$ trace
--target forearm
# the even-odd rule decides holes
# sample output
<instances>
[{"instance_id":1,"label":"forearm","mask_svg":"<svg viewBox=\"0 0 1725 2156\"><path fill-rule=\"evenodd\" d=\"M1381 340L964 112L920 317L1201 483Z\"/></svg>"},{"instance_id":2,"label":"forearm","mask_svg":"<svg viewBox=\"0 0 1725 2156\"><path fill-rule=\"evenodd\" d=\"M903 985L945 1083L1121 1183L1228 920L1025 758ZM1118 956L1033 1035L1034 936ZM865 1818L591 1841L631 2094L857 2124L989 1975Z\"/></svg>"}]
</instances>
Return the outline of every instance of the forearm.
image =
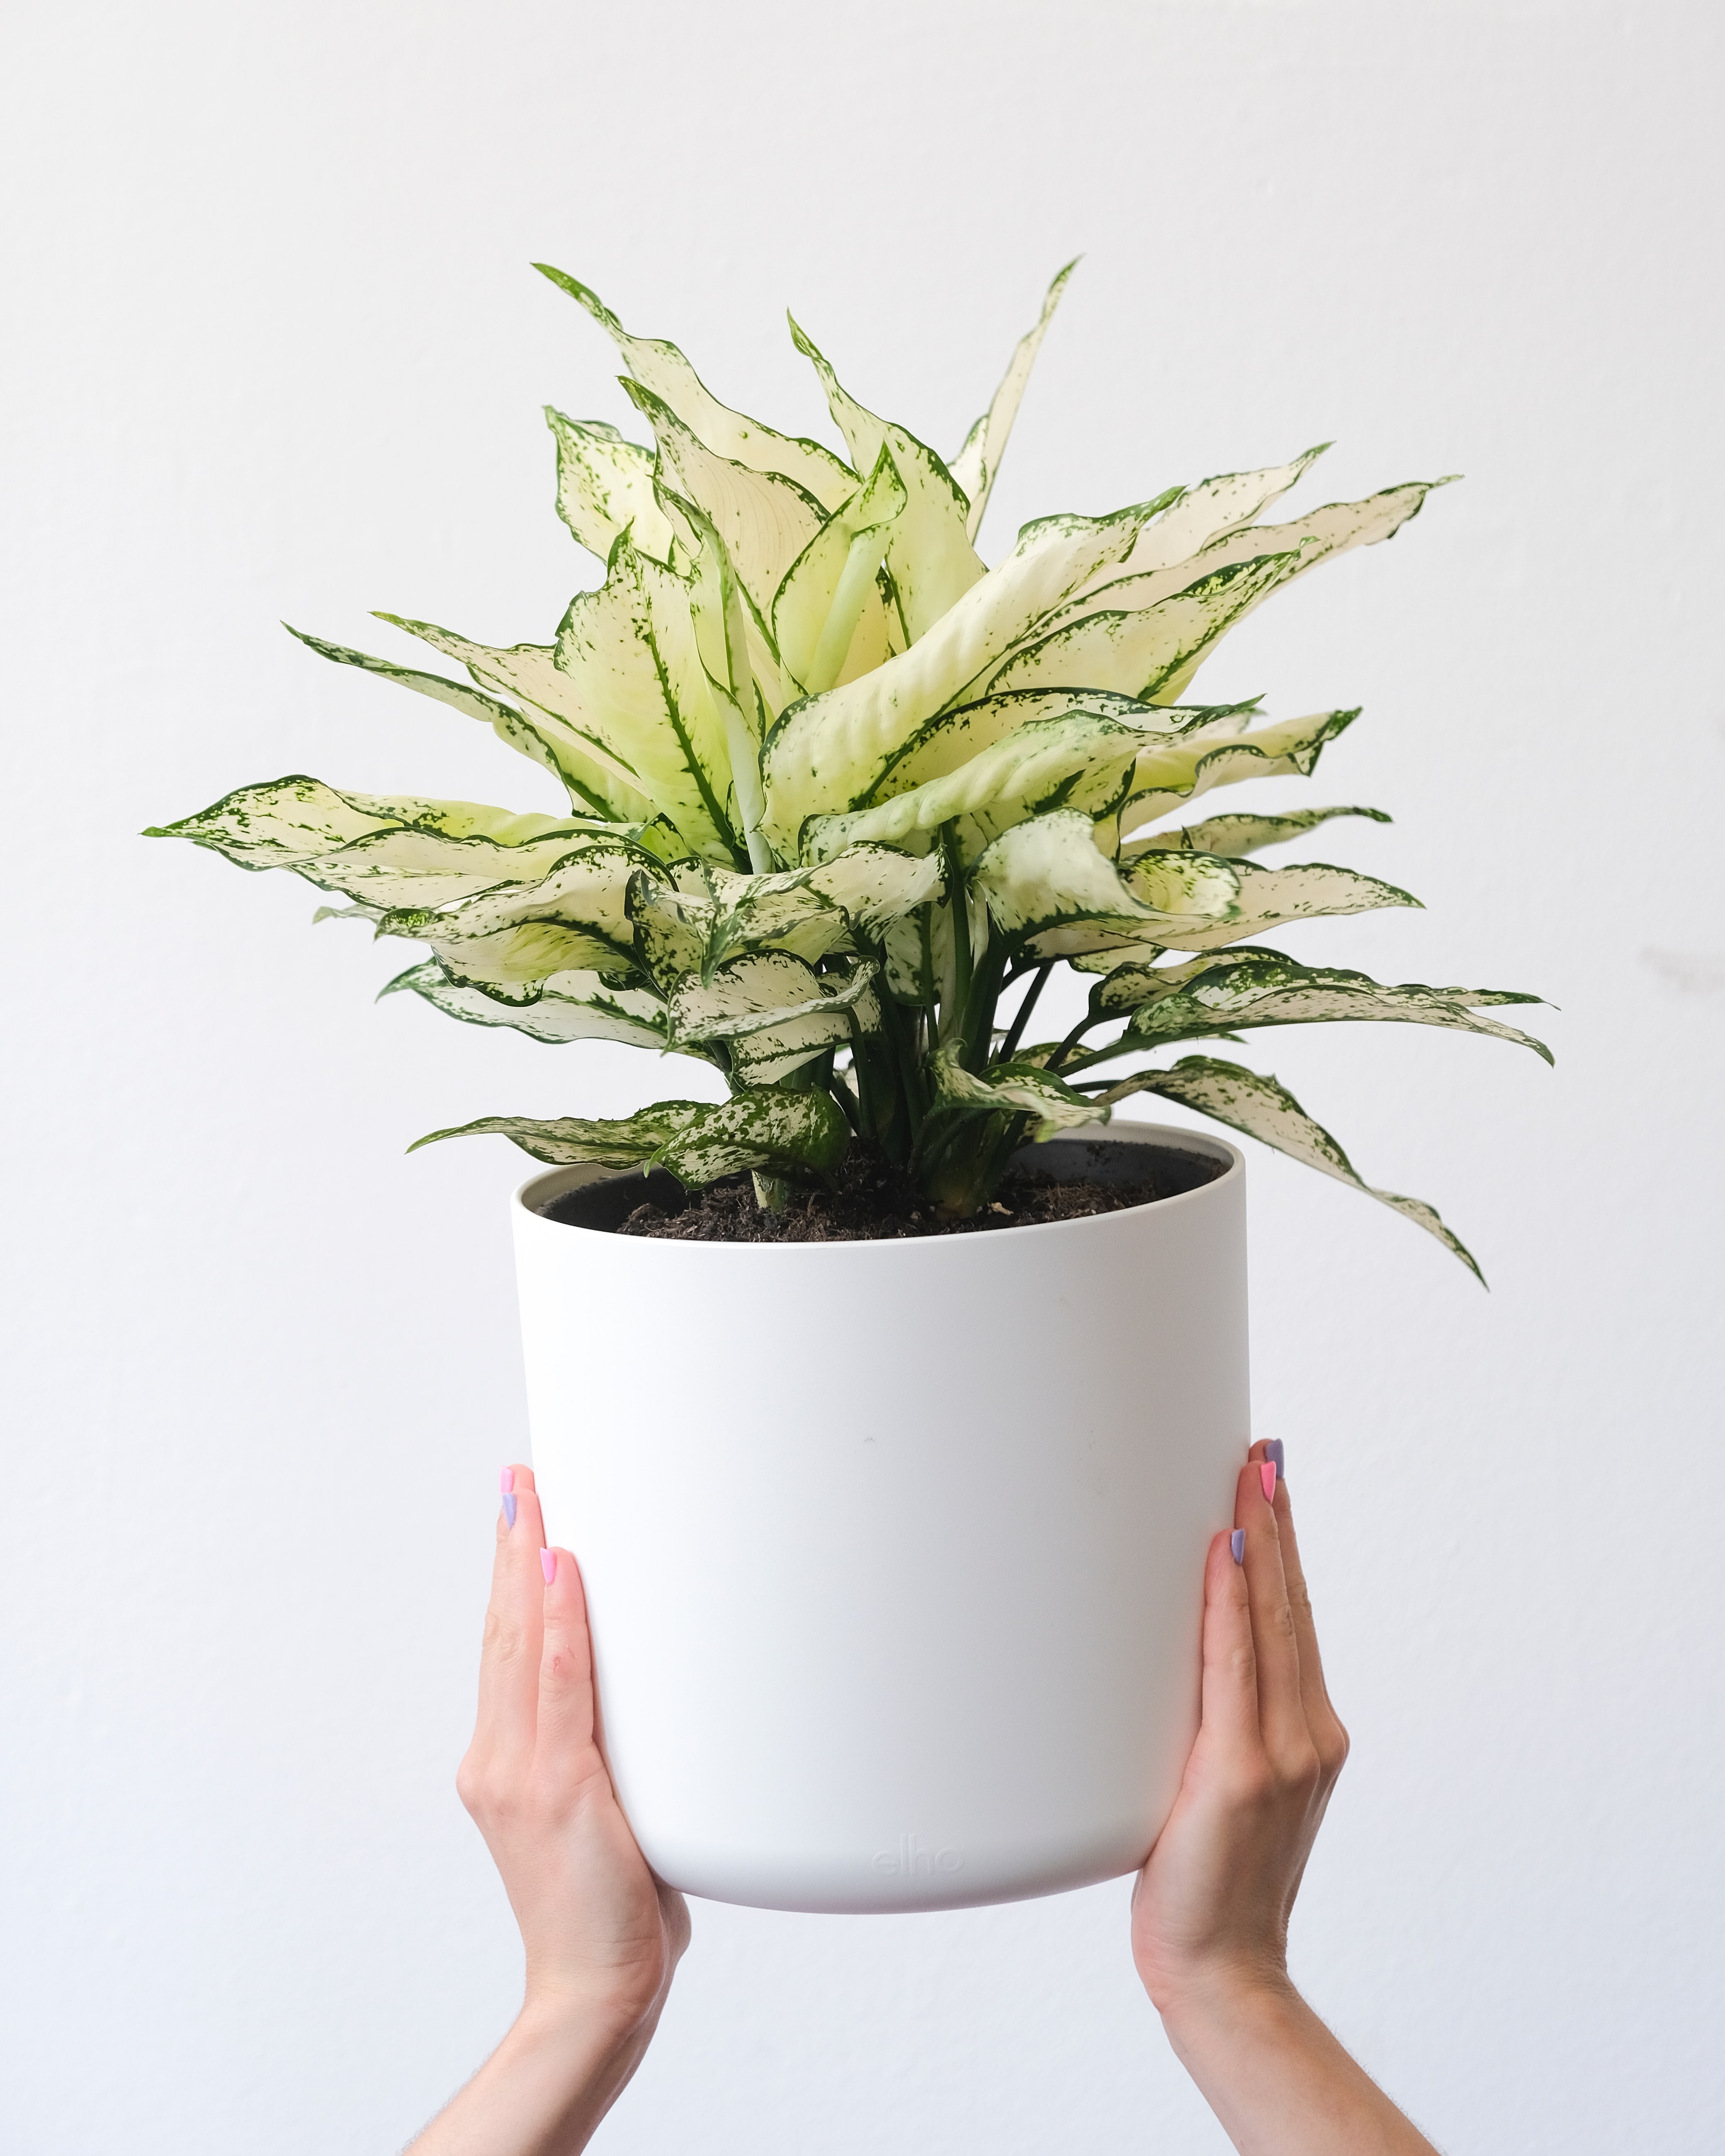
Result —
<instances>
[{"instance_id":1,"label":"forearm","mask_svg":"<svg viewBox=\"0 0 1725 2156\"><path fill-rule=\"evenodd\" d=\"M1437 2156L1435 2149L1353 2059L1289 1983L1266 1981L1246 1984L1220 1984L1162 2010L1170 2042L1241 2156Z\"/></svg>"},{"instance_id":2,"label":"forearm","mask_svg":"<svg viewBox=\"0 0 1725 2156\"><path fill-rule=\"evenodd\" d=\"M577 2156L631 2076L652 2033L653 2020L638 2027L612 2015L567 2009L525 2008L497 2049L470 2081L412 2143L404 2156Z\"/></svg>"}]
</instances>

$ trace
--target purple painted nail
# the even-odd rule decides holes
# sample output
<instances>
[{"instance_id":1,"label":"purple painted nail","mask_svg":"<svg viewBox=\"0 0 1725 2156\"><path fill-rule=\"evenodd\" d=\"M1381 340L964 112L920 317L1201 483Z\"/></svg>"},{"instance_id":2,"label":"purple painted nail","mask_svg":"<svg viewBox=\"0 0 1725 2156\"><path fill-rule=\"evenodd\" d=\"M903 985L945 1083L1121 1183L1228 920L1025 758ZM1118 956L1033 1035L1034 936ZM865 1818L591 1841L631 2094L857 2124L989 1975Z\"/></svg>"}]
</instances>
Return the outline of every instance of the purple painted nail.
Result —
<instances>
[{"instance_id":1,"label":"purple painted nail","mask_svg":"<svg viewBox=\"0 0 1725 2156\"><path fill-rule=\"evenodd\" d=\"M1243 1564L1245 1540L1245 1530L1237 1528L1231 1532L1230 1545L1233 1559L1236 1565Z\"/></svg>"},{"instance_id":2,"label":"purple painted nail","mask_svg":"<svg viewBox=\"0 0 1725 2156\"><path fill-rule=\"evenodd\" d=\"M1265 1451L1266 1458L1274 1462L1279 1477L1285 1479L1285 1442L1278 1438L1266 1441Z\"/></svg>"},{"instance_id":3,"label":"purple painted nail","mask_svg":"<svg viewBox=\"0 0 1725 2156\"><path fill-rule=\"evenodd\" d=\"M557 1562L556 1552L549 1548L542 1548L540 1553L542 1568L546 1584L549 1585L554 1581L557 1572Z\"/></svg>"},{"instance_id":4,"label":"purple painted nail","mask_svg":"<svg viewBox=\"0 0 1725 2156\"><path fill-rule=\"evenodd\" d=\"M517 1507L517 1499L512 1492L505 1492L502 1497L502 1507L507 1526L511 1529L516 1523Z\"/></svg>"}]
</instances>

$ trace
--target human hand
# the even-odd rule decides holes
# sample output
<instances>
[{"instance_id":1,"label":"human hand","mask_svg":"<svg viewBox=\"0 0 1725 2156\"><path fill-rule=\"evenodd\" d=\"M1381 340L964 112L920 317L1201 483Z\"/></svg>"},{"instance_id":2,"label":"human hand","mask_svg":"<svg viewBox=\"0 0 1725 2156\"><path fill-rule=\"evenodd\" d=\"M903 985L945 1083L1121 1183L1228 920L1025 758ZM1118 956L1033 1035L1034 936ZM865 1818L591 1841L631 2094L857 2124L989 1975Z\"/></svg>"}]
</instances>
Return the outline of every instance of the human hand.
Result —
<instances>
[{"instance_id":1,"label":"human hand","mask_svg":"<svg viewBox=\"0 0 1725 2156\"><path fill-rule=\"evenodd\" d=\"M1234 1521L1244 1560L1236 1563L1228 1533L1213 1537L1205 1568L1201 1724L1172 1814L1138 1879L1132 1906L1133 1957L1152 2000L1164 2015L1189 1998L1228 1987L1285 1984L1287 1921L1317 1829L1348 1749L1348 1738L1328 1698L1286 1491L1262 1443L1254 1445L1237 1483Z\"/></svg>"},{"instance_id":2,"label":"human hand","mask_svg":"<svg viewBox=\"0 0 1725 2156\"><path fill-rule=\"evenodd\" d=\"M1173 1811L1133 1890L1132 1944L1136 1964L1174 2048L1243 2156L1434 2156L1435 2152L1299 1997L1286 1974L1288 1917L1349 1742L1327 1691L1286 1486L1255 1444L1236 1486L1234 1534L1214 1537L1206 1562L1200 1727Z\"/></svg>"},{"instance_id":3,"label":"human hand","mask_svg":"<svg viewBox=\"0 0 1725 2156\"><path fill-rule=\"evenodd\" d=\"M476 1729L457 1775L458 1793L486 1840L520 1927L526 1959L523 2010L497 2053L413 2145L413 2156L569 2156L581 2148L634 2072L654 2032L691 1928L683 1896L655 1879L630 1833L596 1741L592 1657L581 1575L568 1550L544 1548L542 1515L531 1469L506 1469L491 1595L485 1626Z\"/></svg>"},{"instance_id":4,"label":"human hand","mask_svg":"<svg viewBox=\"0 0 1725 2156\"><path fill-rule=\"evenodd\" d=\"M492 1593L485 1626L476 1731L457 1775L457 1789L495 1861L521 1930L526 1954L526 2008L569 2012L634 2030L655 2022L691 1931L684 1897L653 1877L619 1808L596 1738L592 1659L582 1578L569 1551L543 1548L543 1523L531 1470L519 1466L505 1472L515 1504L500 1512Z\"/></svg>"}]
</instances>

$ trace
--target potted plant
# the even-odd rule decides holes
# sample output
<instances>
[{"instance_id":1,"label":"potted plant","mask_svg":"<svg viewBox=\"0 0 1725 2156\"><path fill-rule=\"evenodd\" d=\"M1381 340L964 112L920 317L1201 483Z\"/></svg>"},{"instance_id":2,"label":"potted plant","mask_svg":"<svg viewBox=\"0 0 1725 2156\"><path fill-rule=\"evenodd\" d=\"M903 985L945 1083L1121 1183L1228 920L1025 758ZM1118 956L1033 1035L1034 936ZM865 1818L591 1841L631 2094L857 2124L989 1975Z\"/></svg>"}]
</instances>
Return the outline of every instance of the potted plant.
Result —
<instances>
[{"instance_id":1,"label":"potted plant","mask_svg":"<svg viewBox=\"0 0 1725 2156\"><path fill-rule=\"evenodd\" d=\"M419 671L305 636L311 647L478 718L567 790L562 814L339 791L300 775L244 788L166 829L251 869L287 867L343 901L331 911L428 951L391 983L453 1017L555 1043L601 1037L696 1058L723 1077L722 1101L669 1099L619 1121L495 1116L433 1137L501 1132L545 1165L513 1199L536 1474L548 1520L579 1553L589 1598L604 1740L621 1799L655 1868L692 1892L775 1907L836 1910L948 1907L1058 1890L1134 1869L1170 1804L1195 1715L1199 1576L1248 1435L1243 1161L1232 1145L1188 1129L1109 1120L1136 1094L1170 1099L1364 1189L1343 1150L1271 1076L1186 1045L1290 1023L1408 1020L1541 1045L1483 1012L1531 996L1403 984L1302 963L1255 939L1306 918L1415 903L1394 886L1330 864L1264 866L1255 857L1361 807L1175 819L1219 785L1311 770L1355 711L1284 718L1192 699L1194 675L1222 636L1272 593L1337 554L1394 536L1431 491L1420 481L1274 525L1259 521L1317 456L1168 490L1108 516L1040 518L989 568L974 543L1028 374L1068 273L1062 271L988 409L951 462L855 401L800 328L846 454L778 433L718 403L674 345L632 336L585 286L544 270L617 342L651 446L552 411L560 516L606 572L572 601L552 644L501 649L389 615L468 677ZM1084 1016L1060 1040L1034 1037L1038 997L1059 966L1091 978ZM1474 1262L1429 1206L1377 1189L1378 1198Z\"/></svg>"}]
</instances>

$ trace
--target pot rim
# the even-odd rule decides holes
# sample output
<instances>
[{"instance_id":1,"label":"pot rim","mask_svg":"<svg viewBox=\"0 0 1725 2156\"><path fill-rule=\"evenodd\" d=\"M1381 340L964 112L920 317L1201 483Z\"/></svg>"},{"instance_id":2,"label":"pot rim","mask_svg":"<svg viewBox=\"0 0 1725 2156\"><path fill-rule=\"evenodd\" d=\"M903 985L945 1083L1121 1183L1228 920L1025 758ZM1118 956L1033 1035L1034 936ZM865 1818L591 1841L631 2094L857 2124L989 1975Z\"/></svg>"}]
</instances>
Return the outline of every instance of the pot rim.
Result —
<instances>
[{"instance_id":1,"label":"pot rim","mask_svg":"<svg viewBox=\"0 0 1725 2156\"><path fill-rule=\"evenodd\" d=\"M1081 1126L1059 1133L1062 1141L1155 1143L1222 1158L1227 1163L1221 1174L1197 1188L1142 1205L1060 1221L1018 1224L978 1236L855 1237L834 1241L763 1243L620 1236L614 1231L548 1219L542 1207L567 1190L601 1180L619 1180L638 1171L607 1169L592 1163L540 1169L515 1188L511 1209L557 1231L591 1236L644 1252L692 1254L689 1262L701 1262L698 1254L715 1252L767 1260L830 1253L855 1254L861 1251L969 1248L978 1242L998 1248L1003 1239L1070 1235L1144 1213L1163 1218L1170 1209L1189 1205L1244 1180L1246 1159L1239 1148L1225 1138L1189 1127L1124 1118Z\"/></svg>"}]
</instances>

